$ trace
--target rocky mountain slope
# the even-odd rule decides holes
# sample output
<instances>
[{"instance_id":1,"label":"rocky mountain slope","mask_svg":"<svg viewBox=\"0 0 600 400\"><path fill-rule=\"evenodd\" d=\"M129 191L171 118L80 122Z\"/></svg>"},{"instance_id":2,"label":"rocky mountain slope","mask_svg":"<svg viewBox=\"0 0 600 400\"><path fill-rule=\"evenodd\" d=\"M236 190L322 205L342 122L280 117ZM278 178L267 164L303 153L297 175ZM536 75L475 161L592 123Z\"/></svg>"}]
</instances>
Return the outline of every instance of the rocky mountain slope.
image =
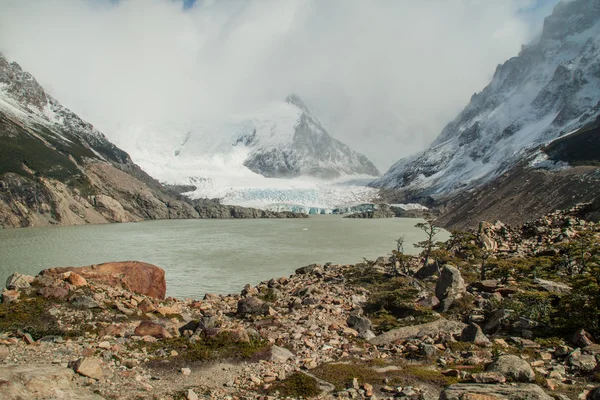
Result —
<instances>
[{"instance_id":1,"label":"rocky mountain slope","mask_svg":"<svg viewBox=\"0 0 600 400\"><path fill-rule=\"evenodd\" d=\"M399 161L378 181L374 182L375 186L400 191L396 194L401 200L434 201L457 192L475 188L507 172L538 148L557 138L592 123L600 112L600 3L596 0L575 0L559 3L545 21L543 31L539 39L523 48L519 55L498 66L491 82L482 92L474 94L470 102L454 121L450 122L429 148L422 153Z\"/></svg>"},{"instance_id":2,"label":"rocky mountain slope","mask_svg":"<svg viewBox=\"0 0 600 400\"><path fill-rule=\"evenodd\" d=\"M555 210L568 208L577 203L591 203L600 201L600 116L595 122L571 134L558 139L530 155L505 173L485 184L471 191L461 192L453 196L445 197L439 205L440 215L437 222L448 229L466 229L475 227L482 220L501 220L510 224L521 224L528 220L540 217ZM584 217L598 222L598 213L591 209Z\"/></svg>"},{"instance_id":3,"label":"rocky mountain slope","mask_svg":"<svg viewBox=\"0 0 600 400\"><path fill-rule=\"evenodd\" d=\"M133 163L128 154L111 143L106 137L46 93L31 74L24 72L18 64L9 62L0 54L0 227L42 226L52 224L71 225L88 223L127 222L149 219L247 216L244 212L213 203L195 204L174 192L167 190ZM277 213L263 213L267 216L278 216Z\"/></svg>"}]
</instances>

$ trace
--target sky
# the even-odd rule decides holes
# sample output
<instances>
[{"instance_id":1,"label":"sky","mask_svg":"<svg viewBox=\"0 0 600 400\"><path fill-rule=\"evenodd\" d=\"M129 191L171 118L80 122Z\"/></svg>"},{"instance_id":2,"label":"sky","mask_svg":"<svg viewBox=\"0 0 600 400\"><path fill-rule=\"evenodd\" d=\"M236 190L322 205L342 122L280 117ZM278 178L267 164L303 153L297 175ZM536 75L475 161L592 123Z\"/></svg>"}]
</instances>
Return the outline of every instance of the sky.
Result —
<instances>
[{"instance_id":1,"label":"sky","mask_svg":"<svg viewBox=\"0 0 600 400\"><path fill-rule=\"evenodd\" d=\"M522 44L533 40L558 0L173 0L0 0L0 51L32 73L51 95L94 125L117 144L126 142L119 137L130 126L149 127L184 121L199 121L261 110L271 102L285 98L290 93L298 94L333 136L368 156L383 171L399 159L425 149L468 102L471 95L487 86L498 64L519 53Z\"/></svg>"}]
</instances>

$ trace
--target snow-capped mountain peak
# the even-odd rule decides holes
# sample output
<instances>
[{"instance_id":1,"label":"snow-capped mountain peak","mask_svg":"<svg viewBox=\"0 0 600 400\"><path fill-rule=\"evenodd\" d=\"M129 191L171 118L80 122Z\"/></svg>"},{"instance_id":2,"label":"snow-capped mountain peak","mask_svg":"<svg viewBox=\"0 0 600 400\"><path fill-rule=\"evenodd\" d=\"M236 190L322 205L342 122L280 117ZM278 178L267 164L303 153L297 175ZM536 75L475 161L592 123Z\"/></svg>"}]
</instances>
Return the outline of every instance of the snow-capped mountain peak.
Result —
<instances>
[{"instance_id":1,"label":"snow-capped mountain peak","mask_svg":"<svg viewBox=\"0 0 600 400\"><path fill-rule=\"evenodd\" d=\"M124 129L114 137L124 139L117 142L129 151L134 160L160 179L167 182L184 183L191 178L201 179L224 175L247 175L253 173L272 178L315 177L325 179L332 179L348 175L378 175L378 171L368 159L332 137L297 95L289 95L285 101L273 103L263 110L245 115L236 115L224 118L183 123L166 123L160 126L148 127L131 127Z\"/></svg>"},{"instance_id":2,"label":"snow-capped mountain peak","mask_svg":"<svg viewBox=\"0 0 600 400\"><path fill-rule=\"evenodd\" d=\"M596 0L575 0L559 3L545 22L542 34L538 40L524 47L519 55L499 65L489 85L471 98L470 102L454 121L450 122L427 150L422 153L398 162L373 185L403 190L410 197L441 196L484 183L506 171L527 153L562 135L575 130L593 121L600 112L600 3Z\"/></svg>"}]
</instances>

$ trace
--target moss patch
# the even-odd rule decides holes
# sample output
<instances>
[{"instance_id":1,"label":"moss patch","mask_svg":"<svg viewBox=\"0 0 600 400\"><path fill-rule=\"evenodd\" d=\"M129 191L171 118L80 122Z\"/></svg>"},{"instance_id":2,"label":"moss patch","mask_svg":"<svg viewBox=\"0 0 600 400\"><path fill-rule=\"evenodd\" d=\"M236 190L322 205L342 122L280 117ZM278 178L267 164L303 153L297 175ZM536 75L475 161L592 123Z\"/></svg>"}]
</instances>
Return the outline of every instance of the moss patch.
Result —
<instances>
[{"instance_id":1,"label":"moss patch","mask_svg":"<svg viewBox=\"0 0 600 400\"><path fill-rule=\"evenodd\" d=\"M443 376L440 371L427 365L417 364L410 364L404 363L397 365L385 363L382 359L374 363L361 361L350 363L338 363L324 364L311 371L317 377L334 385L337 391L344 390L352 384L354 378L356 378L360 384L368 383L374 385L381 385L386 378L391 385L417 385L425 383L432 384L438 386L445 386L459 382L457 378ZM386 366L395 366L399 368L379 373L378 369Z\"/></svg>"},{"instance_id":2,"label":"moss patch","mask_svg":"<svg viewBox=\"0 0 600 400\"><path fill-rule=\"evenodd\" d=\"M163 360L167 359L176 363L179 361L184 362L201 362L219 359L250 359L258 356L268 349L268 342L261 339L251 338L249 342L236 342L230 333L225 332L209 338L203 337L194 343L185 337L180 337L162 340L149 344L141 342L132 345L135 347L145 347L148 353L152 354L159 350L162 350L169 354L174 350L180 355L173 357L156 357L156 360Z\"/></svg>"},{"instance_id":3,"label":"moss patch","mask_svg":"<svg viewBox=\"0 0 600 400\"><path fill-rule=\"evenodd\" d=\"M47 335L62 335L63 333L56 318L48 313L48 309L52 303L41 297L34 297L20 300L20 301L7 304L0 304L0 332L16 332L29 333L35 341Z\"/></svg>"},{"instance_id":4,"label":"moss patch","mask_svg":"<svg viewBox=\"0 0 600 400\"><path fill-rule=\"evenodd\" d=\"M302 398L311 398L319 395L321 391L319 388L317 380L305 374L296 371L284 380L276 383L268 390L269 395L274 395L277 393L281 396L285 397Z\"/></svg>"}]
</instances>

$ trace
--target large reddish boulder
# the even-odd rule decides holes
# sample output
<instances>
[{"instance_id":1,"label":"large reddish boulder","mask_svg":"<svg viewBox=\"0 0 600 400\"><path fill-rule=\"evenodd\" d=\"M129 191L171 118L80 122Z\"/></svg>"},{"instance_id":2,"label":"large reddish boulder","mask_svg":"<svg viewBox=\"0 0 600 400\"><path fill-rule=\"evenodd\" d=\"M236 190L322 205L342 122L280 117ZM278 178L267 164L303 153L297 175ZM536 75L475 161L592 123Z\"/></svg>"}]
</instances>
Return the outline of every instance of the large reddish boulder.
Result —
<instances>
[{"instance_id":1,"label":"large reddish boulder","mask_svg":"<svg viewBox=\"0 0 600 400\"><path fill-rule=\"evenodd\" d=\"M70 271L74 272L89 282L104 284L116 287L121 287L130 291L163 300L166 294L166 288L165 271L158 267L147 263L135 261L126 261L124 262L112 262L95 265L80 267L63 267L46 269L39 274L44 275L56 275L63 274Z\"/></svg>"}]
</instances>

